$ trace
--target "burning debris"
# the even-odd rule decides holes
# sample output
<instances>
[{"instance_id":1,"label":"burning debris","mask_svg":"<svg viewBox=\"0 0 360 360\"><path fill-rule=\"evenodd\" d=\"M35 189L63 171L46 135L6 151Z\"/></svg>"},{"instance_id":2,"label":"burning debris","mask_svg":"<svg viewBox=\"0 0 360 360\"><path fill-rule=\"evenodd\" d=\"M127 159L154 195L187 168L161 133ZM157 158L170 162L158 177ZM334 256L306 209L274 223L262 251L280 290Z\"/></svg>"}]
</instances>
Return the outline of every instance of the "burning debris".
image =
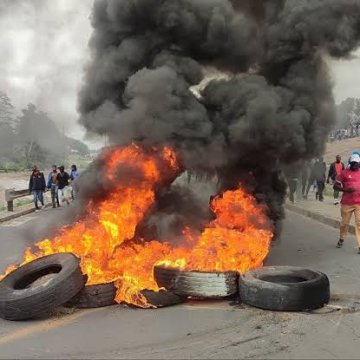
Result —
<instances>
[{"instance_id":1,"label":"burning debris","mask_svg":"<svg viewBox=\"0 0 360 360\"><path fill-rule=\"evenodd\" d=\"M200 233L197 229L185 228L183 245L173 246L170 242L162 243L155 239L146 242L136 236L136 228L152 210L157 188L170 185L174 178L182 171L175 154L170 148L144 150L136 145L131 145L127 147L108 150L104 155L102 172L106 172L107 187L112 189L101 202L90 201L83 220L63 229L52 240L46 239L36 244L37 251L28 250L25 255L24 264L42 256L64 252L71 252L80 258L82 271L88 276L87 285L115 282L117 289L116 300L144 307L148 306L146 299L140 293L144 289L159 291L159 287L153 277L153 266L159 264L192 270L221 271L235 270L244 272L250 268L261 266L267 254L272 236L270 223L265 215L265 207L259 206L253 197L245 193L241 188L234 191L229 191L212 200L211 208L216 218L209 222ZM126 176L122 181L120 174L131 174L132 184Z\"/></svg>"},{"instance_id":2,"label":"burning debris","mask_svg":"<svg viewBox=\"0 0 360 360\"><path fill-rule=\"evenodd\" d=\"M201 0L99 0L94 3L92 18L94 31L91 41L92 60L86 71L85 84L80 94L81 122L88 132L108 136L111 145L79 180L79 201L85 208L79 221L60 230L54 238L38 242L35 250L27 249L24 263L45 255L71 251L81 259L81 269L88 277L87 285L114 283L117 288L116 301L129 303L144 307L150 306L141 291L145 289L158 291L159 287L153 276L154 265L201 271L237 271L241 273L261 266L268 253L273 233L273 225L283 217L283 204L286 187L279 174L282 166L303 159L309 159L321 153L333 121L333 100L330 81L324 56L347 57L360 42L360 3L354 0L255 0L251 1ZM211 202L209 212L193 212L192 216L181 216L180 208L163 205L178 197L179 189L171 183L185 171L204 178L216 176L219 185L218 192ZM168 213L177 221L173 236L182 241L158 238L160 224L155 223L152 232L147 220ZM228 77L208 82L202 89L199 100L189 88L202 82L209 66L227 73ZM190 200L195 204L199 201L194 197Z\"/></svg>"}]
</instances>

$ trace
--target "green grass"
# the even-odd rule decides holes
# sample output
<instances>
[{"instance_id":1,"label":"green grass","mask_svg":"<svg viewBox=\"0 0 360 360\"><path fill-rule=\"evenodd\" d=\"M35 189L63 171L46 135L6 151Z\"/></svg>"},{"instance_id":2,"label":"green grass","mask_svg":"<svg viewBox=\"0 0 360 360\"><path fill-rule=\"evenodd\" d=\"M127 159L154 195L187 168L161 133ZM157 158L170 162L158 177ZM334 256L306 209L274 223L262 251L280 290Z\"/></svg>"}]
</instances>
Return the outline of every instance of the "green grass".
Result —
<instances>
[{"instance_id":1,"label":"green grass","mask_svg":"<svg viewBox=\"0 0 360 360\"><path fill-rule=\"evenodd\" d=\"M24 199L18 199L14 200L14 207L16 208L31 204L33 201L33 199L26 198Z\"/></svg>"},{"instance_id":2,"label":"green grass","mask_svg":"<svg viewBox=\"0 0 360 360\"><path fill-rule=\"evenodd\" d=\"M14 208L20 208L20 207L32 204L33 200L34 199L26 198L22 198L14 200ZM7 206L0 206L0 212L4 212L7 211Z\"/></svg>"},{"instance_id":3,"label":"green grass","mask_svg":"<svg viewBox=\"0 0 360 360\"><path fill-rule=\"evenodd\" d=\"M326 185L324 191L324 196L330 197L334 197L333 196L334 191L332 186L328 185Z\"/></svg>"}]
</instances>

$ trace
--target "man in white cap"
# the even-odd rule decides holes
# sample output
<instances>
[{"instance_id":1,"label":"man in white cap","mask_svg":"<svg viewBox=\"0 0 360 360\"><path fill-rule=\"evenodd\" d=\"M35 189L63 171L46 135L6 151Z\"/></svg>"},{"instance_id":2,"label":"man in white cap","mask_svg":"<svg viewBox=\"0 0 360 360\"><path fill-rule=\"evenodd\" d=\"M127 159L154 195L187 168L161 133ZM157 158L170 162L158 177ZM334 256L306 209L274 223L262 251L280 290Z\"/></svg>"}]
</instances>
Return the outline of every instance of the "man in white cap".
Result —
<instances>
[{"instance_id":1,"label":"man in white cap","mask_svg":"<svg viewBox=\"0 0 360 360\"><path fill-rule=\"evenodd\" d=\"M341 215L342 219L340 227L340 238L337 244L338 249L342 247L347 234L350 221L353 213L355 216L355 226L358 245L358 252L360 255L360 158L359 154L352 154L350 160L350 167L342 172L336 179L334 189L343 192L341 203Z\"/></svg>"}]
</instances>

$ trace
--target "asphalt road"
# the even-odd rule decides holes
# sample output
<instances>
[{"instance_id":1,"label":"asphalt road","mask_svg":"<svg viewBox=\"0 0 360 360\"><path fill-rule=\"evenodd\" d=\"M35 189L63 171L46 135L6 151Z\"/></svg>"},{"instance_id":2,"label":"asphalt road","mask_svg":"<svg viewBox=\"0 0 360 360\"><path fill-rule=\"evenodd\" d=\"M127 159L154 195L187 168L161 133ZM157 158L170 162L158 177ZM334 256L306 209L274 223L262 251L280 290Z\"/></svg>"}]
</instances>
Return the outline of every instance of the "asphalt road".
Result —
<instances>
[{"instance_id":1,"label":"asphalt road","mask_svg":"<svg viewBox=\"0 0 360 360\"><path fill-rule=\"evenodd\" d=\"M37 321L15 322L0 321L0 359L19 358L139 358L143 359L160 358L304 358L358 358L360 350L360 313L347 313L347 306L360 298L360 255L356 254L355 240L351 236L343 249L335 249L338 231L289 212L285 225L281 242L272 249L268 264L305 266L326 272L331 280L333 304L344 306L343 311L334 311L329 307L315 314L303 313L276 313L243 306L231 306L227 301L213 302L191 302L179 306L157 310L139 310L115 306L100 309L76 311L60 309L53 317ZM48 223L57 217L55 209L46 211L0 226L0 270L4 269L7 263L18 261L23 248L36 237L49 233Z\"/></svg>"}]
</instances>

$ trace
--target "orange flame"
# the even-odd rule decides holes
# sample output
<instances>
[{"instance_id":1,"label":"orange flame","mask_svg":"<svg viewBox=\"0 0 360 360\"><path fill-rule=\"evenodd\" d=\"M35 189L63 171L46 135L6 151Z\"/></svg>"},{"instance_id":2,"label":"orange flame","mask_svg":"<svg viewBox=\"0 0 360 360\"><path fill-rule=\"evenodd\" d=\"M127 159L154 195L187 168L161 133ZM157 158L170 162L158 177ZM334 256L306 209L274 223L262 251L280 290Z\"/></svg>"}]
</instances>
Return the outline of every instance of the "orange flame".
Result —
<instances>
[{"instance_id":1,"label":"orange flame","mask_svg":"<svg viewBox=\"0 0 360 360\"><path fill-rule=\"evenodd\" d=\"M155 200L156 189L172 182L181 171L175 152L169 147L147 151L133 144L127 147L116 149L103 155L106 161L106 179L113 190L97 205L90 200L84 219L71 226L62 228L52 240L46 239L36 244L37 252L26 249L23 264L27 263L41 256L64 252L72 252L80 258L83 273L88 275L88 285L115 281L118 290L116 298L117 302L125 302L144 307L150 306L140 292L144 289L158 291L159 289L153 277L153 267L159 264L191 270L212 271L236 270L243 272L252 268L261 266L268 252L272 234L268 219L265 214L265 207L259 205L253 197L240 188L234 191L228 191L212 200L211 208L216 218L206 226L200 235L190 228L184 229L185 246L172 247L169 243L162 243L155 241L146 242L136 238L136 227L148 215ZM16 267L12 266L7 269L6 275Z\"/></svg>"}]
</instances>

